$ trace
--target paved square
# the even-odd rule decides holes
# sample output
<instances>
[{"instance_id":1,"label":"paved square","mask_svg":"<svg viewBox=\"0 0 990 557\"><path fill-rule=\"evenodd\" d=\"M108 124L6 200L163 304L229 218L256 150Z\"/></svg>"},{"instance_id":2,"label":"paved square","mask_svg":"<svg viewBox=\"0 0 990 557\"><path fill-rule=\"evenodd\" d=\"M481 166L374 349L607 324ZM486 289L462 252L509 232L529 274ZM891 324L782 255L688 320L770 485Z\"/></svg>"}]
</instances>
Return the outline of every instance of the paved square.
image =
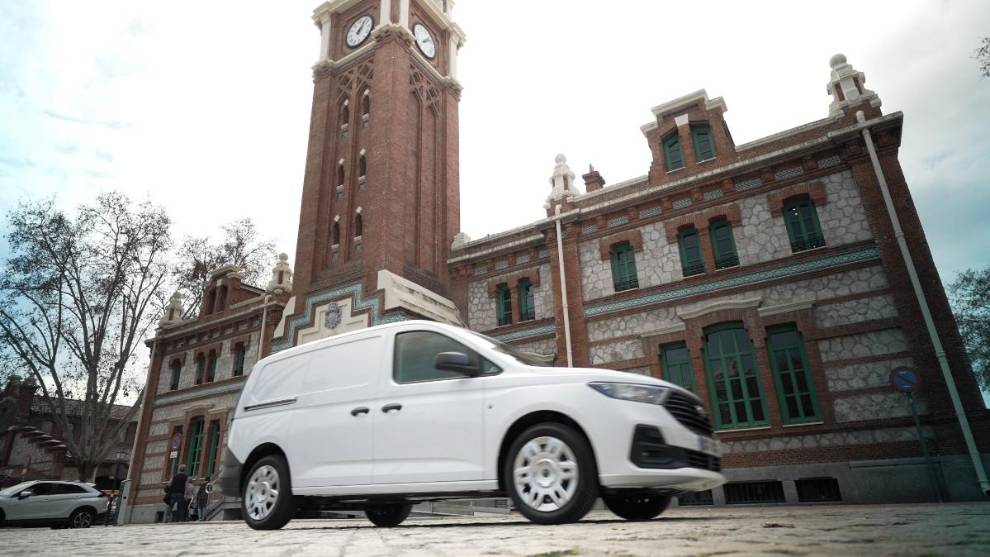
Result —
<instances>
[{"instance_id":1,"label":"paved square","mask_svg":"<svg viewBox=\"0 0 990 557\"><path fill-rule=\"evenodd\" d=\"M677 508L655 521L636 523L624 522L605 512L593 513L580 523L560 526L537 526L514 514L471 518L411 519L396 529L377 529L365 520L298 520L279 532L257 532L238 522L225 522L95 527L87 530L7 529L0 530L0 555L66 554L71 555L311 555L370 556L413 555L434 556L491 555L537 556L772 555L915 555L990 556L990 503L966 504L861 506Z\"/></svg>"}]
</instances>

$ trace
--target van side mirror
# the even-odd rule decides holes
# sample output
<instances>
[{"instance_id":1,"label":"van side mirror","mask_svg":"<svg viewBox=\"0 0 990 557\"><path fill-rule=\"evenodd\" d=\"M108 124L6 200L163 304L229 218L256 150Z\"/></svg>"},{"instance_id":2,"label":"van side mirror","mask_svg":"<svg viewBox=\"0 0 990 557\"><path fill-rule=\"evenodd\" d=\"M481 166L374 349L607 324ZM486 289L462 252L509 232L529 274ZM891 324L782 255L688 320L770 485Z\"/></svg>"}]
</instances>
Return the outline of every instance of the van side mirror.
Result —
<instances>
[{"instance_id":1,"label":"van side mirror","mask_svg":"<svg viewBox=\"0 0 990 557\"><path fill-rule=\"evenodd\" d=\"M32 496L35 494L31 491L29 490L25 490L20 492L19 491L18 498L20 499L24 499Z\"/></svg>"},{"instance_id":2,"label":"van side mirror","mask_svg":"<svg viewBox=\"0 0 990 557\"><path fill-rule=\"evenodd\" d=\"M460 352L445 352L437 354L435 361L435 369L463 373L466 375L473 377L480 374L480 366L477 362L477 358L472 359L470 355Z\"/></svg>"}]
</instances>

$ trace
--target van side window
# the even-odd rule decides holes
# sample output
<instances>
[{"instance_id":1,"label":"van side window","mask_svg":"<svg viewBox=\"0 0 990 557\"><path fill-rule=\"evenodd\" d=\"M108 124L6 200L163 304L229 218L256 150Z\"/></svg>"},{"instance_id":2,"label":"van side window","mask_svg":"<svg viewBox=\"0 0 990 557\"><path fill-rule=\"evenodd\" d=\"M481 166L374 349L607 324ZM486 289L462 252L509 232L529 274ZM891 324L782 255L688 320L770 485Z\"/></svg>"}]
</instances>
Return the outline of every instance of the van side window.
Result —
<instances>
[{"instance_id":1,"label":"van side window","mask_svg":"<svg viewBox=\"0 0 990 557\"><path fill-rule=\"evenodd\" d=\"M455 372L436 369L434 364L437 355L444 352L461 352L480 359L482 374L495 373L501 369L478 355L477 352L450 338L439 333L424 331L411 331L397 334L395 342L393 377L397 383L408 383L461 378L465 376Z\"/></svg>"}]
</instances>

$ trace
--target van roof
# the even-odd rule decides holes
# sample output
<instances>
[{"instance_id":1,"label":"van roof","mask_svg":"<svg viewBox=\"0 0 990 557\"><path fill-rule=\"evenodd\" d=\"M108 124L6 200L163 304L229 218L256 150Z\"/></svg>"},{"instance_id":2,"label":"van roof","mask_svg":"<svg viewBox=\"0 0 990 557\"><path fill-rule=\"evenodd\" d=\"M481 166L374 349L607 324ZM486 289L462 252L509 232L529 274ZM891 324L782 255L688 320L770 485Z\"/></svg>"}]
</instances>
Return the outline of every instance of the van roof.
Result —
<instances>
[{"instance_id":1,"label":"van roof","mask_svg":"<svg viewBox=\"0 0 990 557\"><path fill-rule=\"evenodd\" d=\"M405 320L369 327L355 331L343 333L292 347L267 356L257 363L266 363L278 360L327 345L334 344L340 340L372 333L378 331L401 327L428 325L432 327L454 331L463 331L465 328L435 321L425 320Z\"/></svg>"}]
</instances>

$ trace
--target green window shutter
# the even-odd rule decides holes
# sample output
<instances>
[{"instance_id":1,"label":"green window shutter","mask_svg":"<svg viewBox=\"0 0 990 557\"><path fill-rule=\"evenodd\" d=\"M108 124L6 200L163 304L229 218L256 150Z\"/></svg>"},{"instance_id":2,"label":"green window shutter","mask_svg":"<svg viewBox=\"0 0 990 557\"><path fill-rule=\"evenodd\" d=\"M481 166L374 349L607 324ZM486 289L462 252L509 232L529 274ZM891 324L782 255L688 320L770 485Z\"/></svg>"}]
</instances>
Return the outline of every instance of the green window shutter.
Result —
<instances>
[{"instance_id":1,"label":"green window shutter","mask_svg":"<svg viewBox=\"0 0 990 557\"><path fill-rule=\"evenodd\" d=\"M216 375L217 360L217 356L214 352L210 352L207 365L207 382L214 382Z\"/></svg>"},{"instance_id":2,"label":"green window shutter","mask_svg":"<svg viewBox=\"0 0 990 557\"><path fill-rule=\"evenodd\" d=\"M187 464L187 472L189 477L196 477L199 470L201 455L202 441L204 425L204 419L200 417L192 421L190 429L191 434L188 447Z\"/></svg>"},{"instance_id":3,"label":"green window shutter","mask_svg":"<svg viewBox=\"0 0 990 557\"><path fill-rule=\"evenodd\" d=\"M710 229L710 236L712 244L716 268L720 269L735 266L739 264L738 254L737 253L731 225L726 220L719 220L711 224Z\"/></svg>"},{"instance_id":4,"label":"green window shutter","mask_svg":"<svg viewBox=\"0 0 990 557\"><path fill-rule=\"evenodd\" d=\"M684 342L661 347L662 359L662 375L664 380L672 382L693 392L695 390L694 373L689 352Z\"/></svg>"},{"instance_id":5,"label":"green window shutter","mask_svg":"<svg viewBox=\"0 0 990 557\"><path fill-rule=\"evenodd\" d=\"M177 361L172 363L171 373L170 390L178 390L181 376L181 364Z\"/></svg>"},{"instance_id":6,"label":"green window shutter","mask_svg":"<svg viewBox=\"0 0 990 557\"><path fill-rule=\"evenodd\" d=\"M740 428L767 425L767 420L763 392L752 344L740 322L709 327L705 333L705 364L713 410L718 428Z\"/></svg>"},{"instance_id":7,"label":"green window shutter","mask_svg":"<svg viewBox=\"0 0 990 557\"><path fill-rule=\"evenodd\" d=\"M812 201L807 196L802 196L786 203L784 209L784 218L791 246L792 252L796 252L823 246L825 245L818 218L816 209Z\"/></svg>"},{"instance_id":8,"label":"green window shutter","mask_svg":"<svg viewBox=\"0 0 990 557\"><path fill-rule=\"evenodd\" d=\"M663 146L667 170L672 171L684 167L683 155L681 148L680 139L676 132L663 141Z\"/></svg>"},{"instance_id":9,"label":"green window shutter","mask_svg":"<svg viewBox=\"0 0 990 557\"><path fill-rule=\"evenodd\" d=\"M638 288L638 279L634 251L631 245L627 242L622 242L612 246L611 257L614 291L618 292Z\"/></svg>"},{"instance_id":10,"label":"green window shutter","mask_svg":"<svg viewBox=\"0 0 990 557\"><path fill-rule=\"evenodd\" d=\"M692 126L691 130L695 151L697 161L702 161L714 158L716 155L714 143L709 126Z\"/></svg>"},{"instance_id":11,"label":"green window shutter","mask_svg":"<svg viewBox=\"0 0 990 557\"><path fill-rule=\"evenodd\" d=\"M535 308L532 284L529 279L520 279L519 285L520 321L535 319Z\"/></svg>"},{"instance_id":12,"label":"green window shutter","mask_svg":"<svg viewBox=\"0 0 990 557\"><path fill-rule=\"evenodd\" d=\"M683 276L687 277L703 273L705 272L704 264L701 252L699 235L693 227L681 231L678 236L678 240L681 260Z\"/></svg>"},{"instance_id":13,"label":"green window shutter","mask_svg":"<svg viewBox=\"0 0 990 557\"><path fill-rule=\"evenodd\" d=\"M790 324L772 328L768 332L768 350L773 372L775 385L784 423L797 423L820 420L820 411L805 352L803 339L795 325Z\"/></svg>"},{"instance_id":14,"label":"green window shutter","mask_svg":"<svg viewBox=\"0 0 990 557\"><path fill-rule=\"evenodd\" d=\"M239 343L235 346L234 355L234 360L232 374L235 377L243 375L245 360L246 350L243 344Z\"/></svg>"},{"instance_id":15,"label":"green window shutter","mask_svg":"<svg viewBox=\"0 0 990 557\"><path fill-rule=\"evenodd\" d=\"M215 468L219 444L220 429L218 420L210 423L209 441L207 455L207 463L204 474L212 476L215 472Z\"/></svg>"},{"instance_id":16,"label":"green window shutter","mask_svg":"<svg viewBox=\"0 0 990 557\"><path fill-rule=\"evenodd\" d=\"M196 375L195 384L197 385L202 384L204 377L205 373L205 358L201 355L196 361Z\"/></svg>"},{"instance_id":17,"label":"green window shutter","mask_svg":"<svg viewBox=\"0 0 990 557\"><path fill-rule=\"evenodd\" d=\"M497 288L497 323L499 326L511 324L512 322L511 293L507 285L499 285Z\"/></svg>"}]
</instances>

